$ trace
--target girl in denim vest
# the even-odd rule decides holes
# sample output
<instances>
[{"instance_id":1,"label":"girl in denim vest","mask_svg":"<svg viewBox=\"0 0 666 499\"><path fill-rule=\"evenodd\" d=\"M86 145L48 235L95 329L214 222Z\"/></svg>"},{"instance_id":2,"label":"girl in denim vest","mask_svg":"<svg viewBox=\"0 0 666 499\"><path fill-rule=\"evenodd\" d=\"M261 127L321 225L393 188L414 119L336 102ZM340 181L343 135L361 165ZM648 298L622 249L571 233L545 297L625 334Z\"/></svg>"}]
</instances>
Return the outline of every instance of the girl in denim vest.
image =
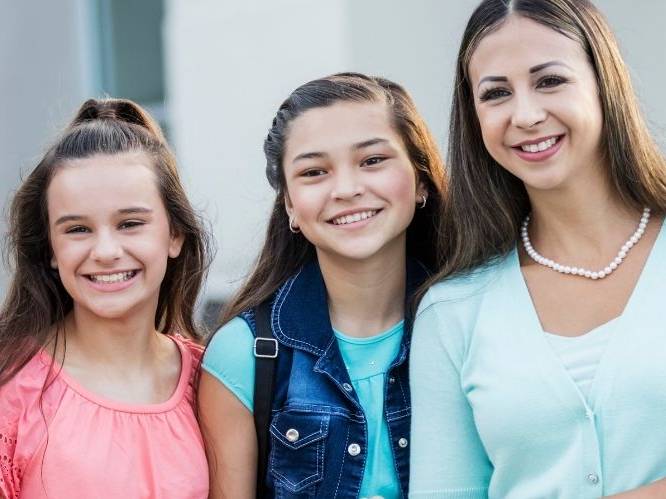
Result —
<instances>
[{"instance_id":1,"label":"girl in denim vest","mask_svg":"<svg viewBox=\"0 0 666 499\"><path fill-rule=\"evenodd\" d=\"M442 162L433 139L405 89L388 80L350 73L334 75L303 84L280 106L264 144L268 180L277 193L262 253L253 273L223 315L222 326L208 345L199 392L201 420L207 446L211 473L211 497L352 498L367 497L406 498L409 469L410 398L407 362L410 340L409 301L435 265L434 215L440 207L443 182ZM256 490L257 443L253 418L254 365L253 342L257 330L253 308L266 300L270 302L270 326L278 345L267 469Z\"/></svg>"}]
</instances>

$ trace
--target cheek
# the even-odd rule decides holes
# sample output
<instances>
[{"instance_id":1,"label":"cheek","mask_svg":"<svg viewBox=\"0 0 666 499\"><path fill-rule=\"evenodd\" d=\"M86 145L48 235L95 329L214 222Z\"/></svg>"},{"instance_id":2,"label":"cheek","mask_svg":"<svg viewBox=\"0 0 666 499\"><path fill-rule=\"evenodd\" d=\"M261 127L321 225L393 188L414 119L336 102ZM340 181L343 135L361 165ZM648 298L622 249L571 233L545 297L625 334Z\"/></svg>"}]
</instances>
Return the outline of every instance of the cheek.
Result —
<instances>
[{"instance_id":1,"label":"cheek","mask_svg":"<svg viewBox=\"0 0 666 499\"><path fill-rule=\"evenodd\" d=\"M498 114L488 110L480 112L477 112L482 137L485 147L490 151L503 147L503 129L501 125L502 120Z\"/></svg>"},{"instance_id":2,"label":"cheek","mask_svg":"<svg viewBox=\"0 0 666 499\"><path fill-rule=\"evenodd\" d=\"M317 213L321 210L327 199L326 191L315 186L308 186L308 189L298 188L292 189L289 193L293 212L298 219L305 220L312 217L316 217Z\"/></svg>"}]
</instances>

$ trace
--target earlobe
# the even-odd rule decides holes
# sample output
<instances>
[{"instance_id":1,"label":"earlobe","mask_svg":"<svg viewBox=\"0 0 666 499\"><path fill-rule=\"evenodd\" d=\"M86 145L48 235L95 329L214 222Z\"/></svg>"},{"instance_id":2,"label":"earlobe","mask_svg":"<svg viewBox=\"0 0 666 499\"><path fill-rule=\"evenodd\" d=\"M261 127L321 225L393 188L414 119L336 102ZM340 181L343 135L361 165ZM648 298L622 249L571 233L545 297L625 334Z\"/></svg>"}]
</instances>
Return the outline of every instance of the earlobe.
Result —
<instances>
[{"instance_id":1,"label":"earlobe","mask_svg":"<svg viewBox=\"0 0 666 499\"><path fill-rule=\"evenodd\" d=\"M53 270L57 270L58 268L57 259L56 261L55 256L53 256L50 261L50 265Z\"/></svg>"}]
</instances>

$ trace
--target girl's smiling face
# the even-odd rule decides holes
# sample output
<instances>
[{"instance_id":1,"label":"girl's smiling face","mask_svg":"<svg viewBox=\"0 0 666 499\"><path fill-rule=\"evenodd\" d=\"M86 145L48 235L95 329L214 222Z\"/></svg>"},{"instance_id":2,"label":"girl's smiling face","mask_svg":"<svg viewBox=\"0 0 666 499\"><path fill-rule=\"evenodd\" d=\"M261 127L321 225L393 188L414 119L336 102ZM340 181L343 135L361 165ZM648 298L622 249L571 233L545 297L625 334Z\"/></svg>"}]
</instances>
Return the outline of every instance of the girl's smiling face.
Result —
<instances>
[{"instance_id":1,"label":"girl's smiling face","mask_svg":"<svg viewBox=\"0 0 666 499\"><path fill-rule=\"evenodd\" d=\"M57 269L63 285L73 300L75 313L85 311L102 318L112 319L125 318L135 311L155 314L161 284L166 271L167 260L178 256L183 243L183 237L172 234L167 213L158 190L156 177L148 157L143 153L107 156L101 155L69 161L60 168L52 179L47 192L47 201L50 241L53 254L52 266Z\"/></svg>"},{"instance_id":2,"label":"girl's smiling face","mask_svg":"<svg viewBox=\"0 0 666 499\"><path fill-rule=\"evenodd\" d=\"M474 97L474 102L485 146L490 154L500 165L523 181L528 189L553 189L563 187L576 180L595 178L604 168L601 150L602 114L595 73L584 50L578 42L550 28L524 17L512 15L496 30L483 38L472 55L469 66L469 74Z\"/></svg>"},{"instance_id":3,"label":"girl's smiling face","mask_svg":"<svg viewBox=\"0 0 666 499\"><path fill-rule=\"evenodd\" d=\"M290 123L283 161L286 184L286 207L293 223L316 248L319 254L358 260L370 258L382 252L405 247L406 231L414 215L415 206L425 189L417 183L415 171L401 138L392 126L388 108L383 102L339 102L332 105L308 110Z\"/></svg>"}]
</instances>

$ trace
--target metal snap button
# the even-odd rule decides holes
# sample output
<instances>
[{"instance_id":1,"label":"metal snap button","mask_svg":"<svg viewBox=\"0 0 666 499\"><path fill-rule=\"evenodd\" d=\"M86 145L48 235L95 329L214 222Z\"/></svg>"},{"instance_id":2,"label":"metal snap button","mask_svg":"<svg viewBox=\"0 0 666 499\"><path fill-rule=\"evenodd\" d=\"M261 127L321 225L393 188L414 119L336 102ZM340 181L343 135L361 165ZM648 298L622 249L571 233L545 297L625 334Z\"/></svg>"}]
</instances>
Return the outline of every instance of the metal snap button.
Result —
<instances>
[{"instance_id":1,"label":"metal snap button","mask_svg":"<svg viewBox=\"0 0 666 499\"><path fill-rule=\"evenodd\" d=\"M349 445L348 449L348 453L352 456L356 456L360 454L361 450L361 449L360 445L356 443L353 443Z\"/></svg>"},{"instance_id":2,"label":"metal snap button","mask_svg":"<svg viewBox=\"0 0 666 499\"><path fill-rule=\"evenodd\" d=\"M296 429L290 428L292 429L288 429L285 435L288 441L292 442L296 442L299 438L299 433Z\"/></svg>"},{"instance_id":3,"label":"metal snap button","mask_svg":"<svg viewBox=\"0 0 666 499\"><path fill-rule=\"evenodd\" d=\"M590 482L592 484L596 484L599 482L599 478L597 474L593 473L589 473L586 477L589 483Z\"/></svg>"},{"instance_id":4,"label":"metal snap button","mask_svg":"<svg viewBox=\"0 0 666 499\"><path fill-rule=\"evenodd\" d=\"M353 391L353 387L348 383L343 383L342 386L345 391L349 392Z\"/></svg>"},{"instance_id":5,"label":"metal snap button","mask_svg":"<svg viewBox=\"0 0 666 499\"><path fill-rule=\"evenodd\" d=\"M398 440L398 443L399 447L404 448L406 448L408 445L408 441L407 439L403 437Z\"/></svg>"},{"instance_id":6,"label":"metal snap button","mask_svg":"<svg viewBox=\"0 0 666 499\"><path fill-rule=\"evenodd\" d=\"M389 379L389 383L391 384L395 383L396 380L395 377L391 376Z\"/></svg>"}]
</instances>

